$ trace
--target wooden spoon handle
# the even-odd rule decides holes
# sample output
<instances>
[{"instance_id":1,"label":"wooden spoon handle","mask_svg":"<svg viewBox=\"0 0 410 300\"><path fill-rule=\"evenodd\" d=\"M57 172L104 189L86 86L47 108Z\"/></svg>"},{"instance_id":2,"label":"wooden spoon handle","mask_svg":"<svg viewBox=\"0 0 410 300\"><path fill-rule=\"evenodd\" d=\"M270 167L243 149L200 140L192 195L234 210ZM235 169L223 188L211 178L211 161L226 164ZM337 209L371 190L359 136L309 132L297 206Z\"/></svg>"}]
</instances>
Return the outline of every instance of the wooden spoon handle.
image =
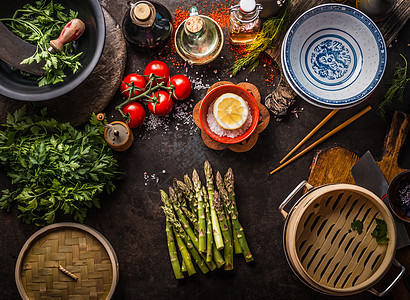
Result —
<instances>
[{"instance_id":1,"label":"wooden spoon handle","mask_svg":"<svg viewBox=\"0 0 410 300\"><path fill-rule=\"evenodd\" d=\"M62 52L63 48L64 45L77 39L82 35L85 30L85 24L79 19L73 19L65 25L58 38L50 41L50 45L49 49L48 49L50 53Z\"/></svg>"}]
</instances>

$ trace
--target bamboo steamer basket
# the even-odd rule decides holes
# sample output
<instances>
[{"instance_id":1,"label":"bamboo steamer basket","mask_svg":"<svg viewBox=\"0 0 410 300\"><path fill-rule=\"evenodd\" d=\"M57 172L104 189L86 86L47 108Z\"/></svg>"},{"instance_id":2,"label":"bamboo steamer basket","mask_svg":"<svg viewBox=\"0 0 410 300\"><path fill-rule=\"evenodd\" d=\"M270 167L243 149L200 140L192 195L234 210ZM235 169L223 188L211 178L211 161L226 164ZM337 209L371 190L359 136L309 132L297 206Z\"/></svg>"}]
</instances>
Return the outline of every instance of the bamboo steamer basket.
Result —
<instances>
[{"instance_id":1,"label":"bamboo steamer basket","mask_svg":"<svg viewBox=\"0 0 410 300\"><path fill-rule=\"evenodd\" d=\"M45 227L34 233L23 246L18 257L15 270L15 276L16 284L22 299L111 299L119 279L119 270L118 259L112 246L104 236L89 226L75 223L57 223ZM60 271L59 266L63 267L66 271Z\"/></svg>"},{"instance_id":2,"label":"bamboo steamer basket","mask_svg":"<svg viewBox=\"0 0 410 300\"><path fill-rule=\"evenodd\" d=\"M314 188L304 180L285 200L279 208L281 212L286 219L283 234L283 244L286 257L294 273L306 284L317 291L330 295L343 296L352 295L367 290L378 296L386 295L390 290L404 274L405 268L394 260L396 241L396 230L394 221L388 209L380 199L367 189L355 185L345 184L332 184ZM402 270L385 291L379 292L373 287L386 273L393 262ZM375 218L384 220L387 225L387 237L391 240L386 244L378 244L371 234L376 226ZM302 196L288 213L283 209L286 205L304 186L309 190ZM355 219L363 221L363 233L359 234L351 229L351 224Z\"/></svg>"}]
</instances>

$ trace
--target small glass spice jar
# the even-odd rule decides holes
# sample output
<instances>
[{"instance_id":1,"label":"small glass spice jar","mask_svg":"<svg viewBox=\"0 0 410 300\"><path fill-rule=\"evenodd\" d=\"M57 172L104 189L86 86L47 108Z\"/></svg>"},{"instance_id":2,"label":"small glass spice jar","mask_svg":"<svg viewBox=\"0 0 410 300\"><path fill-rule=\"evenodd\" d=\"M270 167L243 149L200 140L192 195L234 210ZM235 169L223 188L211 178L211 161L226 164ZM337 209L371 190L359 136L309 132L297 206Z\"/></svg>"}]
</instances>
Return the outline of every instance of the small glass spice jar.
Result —
<instances>
[{"instance_id":1,"label":"small glass spice jar","mask_svg":"<svg viewBox=\"0 0 410 300\"><path fill-rule=\"evenodd\" d=\"M173 32L172 16L166 7L154 1L139 1L134 3L130 1L128 4L130 8L126 13L123 19L122 25L122 29L125 39L138 50L147 51L158 49L160 49L167 44L171 37Z\"/></svg>"},{"instance_id":2,"label":"small glass spice jar","mask_svg":"<svg viewBox=\"0 0 410 300\"><path fill-rule=\"evenodd\" d=\"M255 39L260 29L261 23L259 15L263 8L261 4L256 4L255 0L241 0L238 4L230 8L229 25L229 37L231 44L238 45L243 45L252 43Z\"/></svg>"}]
</instances>

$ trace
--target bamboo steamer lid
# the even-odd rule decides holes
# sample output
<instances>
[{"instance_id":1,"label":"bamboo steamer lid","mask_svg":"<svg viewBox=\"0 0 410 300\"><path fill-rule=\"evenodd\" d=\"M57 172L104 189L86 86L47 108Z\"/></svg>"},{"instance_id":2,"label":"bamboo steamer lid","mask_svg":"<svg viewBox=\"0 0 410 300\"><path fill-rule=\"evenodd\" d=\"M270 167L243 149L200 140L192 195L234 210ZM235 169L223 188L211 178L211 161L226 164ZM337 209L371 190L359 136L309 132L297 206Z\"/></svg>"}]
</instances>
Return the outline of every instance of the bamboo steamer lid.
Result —
<instances>
[{"instance_id":1,"label":"bamboo steamer lid","mask_svg":"<svg viewBox=\"0 0 410 300\"><path fill-rule=\"evenodd\" d=\"M58 223L44 227L32 235L23 246L18 257L15 270L15 281L22 299L110 299L115 291L119 276L119 266L115 252L108 240L97 231L88 226L75 223ZM60 270L59 266L65 269Z\"/></svg>"},{"instance_id":2,"label":"bamboo steamer lid","mask_svg":"<svg viewBox=\"0 0 410 300\"><path fill-rule=\"evenodd\" d=\"M317 188L304 195L289 215L285 231L284 245L290 262L300 276L312 287L327 294L336 295L350 295L369 289L382 278L389 268L394 258L396 239L396 231L392 216L386 207L377 196L365 189L354 185L342 184L335 184ZM386 222L388 230L388 236L390 240L388 244L378 244L371 235L375 227L375 218L382 219ZM356 231L350 230L351 222L356 219L363 220L363 233L359 235Z\"/></svg>"}]
</instances>

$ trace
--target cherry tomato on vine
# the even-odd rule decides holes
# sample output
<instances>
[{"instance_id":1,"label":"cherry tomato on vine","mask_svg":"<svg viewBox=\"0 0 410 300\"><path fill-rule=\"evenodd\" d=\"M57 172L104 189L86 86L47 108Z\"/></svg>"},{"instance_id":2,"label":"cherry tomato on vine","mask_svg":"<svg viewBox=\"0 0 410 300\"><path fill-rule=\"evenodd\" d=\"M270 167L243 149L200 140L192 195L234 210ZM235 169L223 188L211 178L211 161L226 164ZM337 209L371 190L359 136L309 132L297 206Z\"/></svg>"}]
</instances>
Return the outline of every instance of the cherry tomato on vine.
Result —
<instances>
[{"instance_id":1,"label":"cherry tomato on vine","mask_svg":"<svg viewBox=\"0 0 410 300\"><path fill-rule=\"evenodd\" d=\"M172 84L175 88L174 92L172 95L173 99L178 100L184 100L188 98L191 93L192 89L192 85L190 81L186 76L182 75L173 75L168 82L167 86L170 87Z\"/></svg>"},{"instance_id":2,"label":"cherry tomato on vine","mask_svg":"<svg viewBox=\"0 0 410 300\"><path fill-rule=\"evenodd\" d=\"M148 108L151 113L158 116L163 116L171 112L171 111L173 107L173 101L170 94L166 91L161 90L154 93L154 97L158 99L156 105L152 102L148 102Z\"/></svg>"},{"instance_id":3,"label":"cherry tomato on vine","mask_svg":"<svg viewBox=\"0 0 410 300\"><path fill-rule=\"evenodd\" d=\"M144 92L146 87L146 78L141 75L135 73L131 73L124 78L120 86L121 93L122 93L124 97L128 99L130 97L130 93L131 93L131 97L134 97Z\"/></svg>"},{"instance_id":4,"label":"cherry tomato on vine","mask_svg":"<svg viewBox=\"0 0 410 300\"><path fill-rule=\"evenodd\" d=\"M158 83L162 82L167 83L170 76L170 72L169 68L164 62L155 60L155 61L150 62L146 67L144 71L144 75L149 76L151 73L162 78L158 79L157 78ZM154 81L153 86L155 86L155 82Z\"/></svg>"},{"instance_id":5,"label":"cherry tomato on vine","mask_svg":"<svg viewBox=\"0 0 410 300\"><path fill-rule=\"evenodd\" d=\"M130 102L130 103L126 105L123 109L123 111L126 115L128 112L130 119L128 125L131 128L135 128L139 126L144 122L146 114L144 108L140 103L136 102Z\"/></svg>"}]
</instances>

